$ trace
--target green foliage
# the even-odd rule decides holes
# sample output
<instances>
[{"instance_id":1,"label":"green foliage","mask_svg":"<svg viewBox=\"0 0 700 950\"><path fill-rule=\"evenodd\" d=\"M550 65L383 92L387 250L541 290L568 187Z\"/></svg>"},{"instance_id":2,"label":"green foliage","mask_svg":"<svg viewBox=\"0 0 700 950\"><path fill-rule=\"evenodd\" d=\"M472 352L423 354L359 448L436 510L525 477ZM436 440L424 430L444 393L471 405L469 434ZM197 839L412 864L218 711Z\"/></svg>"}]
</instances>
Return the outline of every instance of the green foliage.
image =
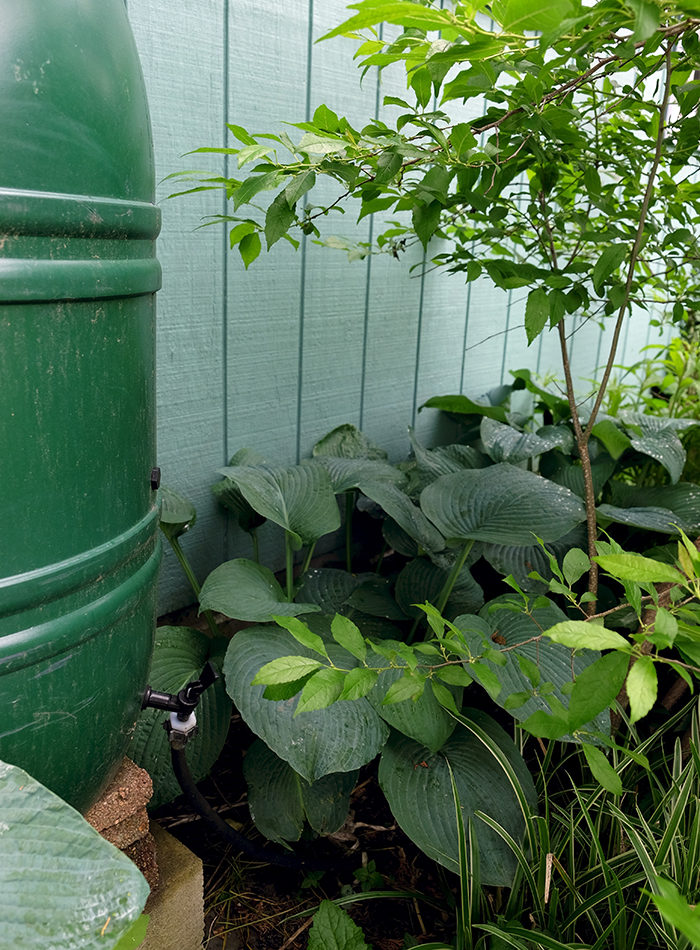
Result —
<instances>
[{"instance_id":1,"label":"green foliage","mask_svg":"<svg viewBox=\"0 0 700 950\"><path fill-rule=\"evenodd\" d=\"M115 946L114 950L137 950L143 943L145 939L147 931L150 915L142 914L128 930Z\"/></svg>"},{"instance_id":2,"label":"green foliage","mask_svg":"<svg viewBox=\"0 0 700 950\"><path fill-rule=\"evenodd\" d=\"M482 811L465 823L461 793L454 780L450 794L456 819L453 827L459 844L459 880L454 915L454 942L406 943L410 950L463 950L467 948L538 947L571 950L636 950L653 947L665 950L691 950L698 946L698 913L695 905L700 895L700 824L700 777L698 751L698 703L668 719L629 756L610 761L594 746L558 759L546 754L539 780L540 814L531 818L526 843L520 844L510 836L500 822ZM518 868L510 889L491 888L484 884L478 854L474 848L475 828L480 822L507 847ZM690 752L685 756L673 735L681 721L687 723L690 711ZM601 785L576 775L584 756L594 774L600 771ZM637 790L637 795L617 798L622 774L627 784ZM380 895L360 894L351 897L353 902Z\"/></svg>"},{"instance_id":3,"label":"green foliage","mask_svg":"<svg viewBox=\"0 0 700 950\"><path fill-rule=\"evenodd\" d=\"M168 540L176 539L190 529L196 523L196 509L186 498L163 485L159 492L160 508L160 526Z\"/></svg>"},{"instance_id":4,"label":"green foliage","mask_svg":"<svg viewBox=\"0 0 700 950\"><path fill-rule=\"evenodd\" d=\"M200 632L191 628L162 626L157 629L152 662L148 681L151 688L162 692L176 694L198 676L208 660L220 674L227 641L222 637L212 640ZM173 800L181 794L181 789L173 774L169 741L163 726L163 712L155 709L142 710L126 753L150 774L154 788L149 807L153 809ZM231 712L231 703L221 679L203 693L197 711L198 733L188 744L188 765L196 782L207 775L221 753L228 731Z\"/></svg>"},{"instance_id":5,"label":"green foliage","mask_svg":"<svg viewBox=\"0 0 700 950\"><path fill-rule=\"evenodd\" d=\"M421 492L421 506L428 516L452 545L470 540L479 540L499 544L530 545L535 535L547 541L556 540L566 534L585 517L583 505L571 492L532 473L524 472L505 462L492 467L443 475Z\"/></svg>"},{"instance_id":6,"label":"green foliage","mask_svg":"<svg viewBox=\"0 0 700 950\"><path fill-rule=\"evenodd\" d=\"M330 773L354 770L374 758L386 741L389 730L366 698L333 703L330 708L303 712L295 715L299 700L293 698L310 681L303 675L290 683L291 689L282 693L273 692L274 698L265 700L266 686L252 684L264 663L292 655L306 657L317 667L318 657L301 645L286 631L274 626L257 626L240 631L233 639L225 659L224 668L227 689L243 718L254 732L282 759L287 762L310 784ZM328 653L338 668L350 669L356 665L355 659L329 638L326 642ZM341 694L339 689L327 693L325 698L330 702Z\"/></svg>"},{"instance_id":7,"label":"green foliage","mask_svg":"<svg viewBox=\"0 0 700 950\"><path fill-rule=\"evenodd\" d=\"M299 840L306 822L318 834L332 834L345 822L349 807L350 795L357 781L357 771L328 774L313 783L308 783L285 762L280 759L260 740L256 740L248 751L244 760L244 774L248 787L249 807L257 828L269 839L282 843Z\"/></svg>"},{"instance_id":8,"label":"green foliage","mask_svg":"<svg viewBox=\"0 0 700 950\"><path fill-rule=\"evenodd\" d=\"M236 213L251 204L250 217L229 217L246 268L259 251L250 238L264 234L268 248L293 232L348 249L351 259L420 246L422 264L526 293L525 328L528 344L550 329L558 335L566 384L566 400L518 370L514 383L477 400L458 394L428 400L465 424L461 444L428 450L412 436L413 459L394 470L364 436L346 425L323 439L301 475L257 461L234 464L218 494L238 491L251 510L285 529L286 587L272 587L284 630L251 628L236 635L226 658L227 685L248 724L308 781L361 764L379 752L382 780L400 821L425 850L462 874L459 950L492 940L494 946L621 947L628 934L674 946L660 916L647 928L647 898L627 910L628 890L646 879L651 890L683 818L677 793L680 768L665 792L648 777L636 729L655 712L660 680L672 669L692 688L698 673L698 558L684 534L700 529L700 489L686 471L692 428L690 358L669 350L668 411L656 415L651 395L600 416L623 323L633 308L662 307L679 324L698 310L695 226L700 212L697 155L700 48L694 2L606 2L499 0L489 6L428 0L357 0L347 21L328 34L354 37L362 69L406 69L407 97L387 96L381 116L359 129L324 105L296 127L302 135L254 134L233 126L240 177L203 183L224 187ZM492 719L476 724L460 715L465 700L511 715L521 747L528 732L576 761L580 790L566 788L566 805L546 801L546 818L535 817L519 750L496 741ZM567 320L615 318L602 384L582 417L570 374ZM352 528L358 499L378 515L391 552L382 585L352 573ZM382 212L391 219L372 247L322 237L320 227L350 198L361 217ZM314 542L339 524L333 495L344 495L347 570L307 574ZM634 788L631 763L640 764L657 823L620 809L621 794ZM527 911L510 897L497 918L485 919L482 880L528 894ZM471 802L467 778L499 787L499 816ZM551 899L552 865L581 851L580 867L561 872L564 884ZM535 406L529 418L512 413L508 397L526 388ZM480 586L485 561L501 575L494 590ZM611 708L630 732L621 746L609 723ZM606 852L607 836L630 842L629 855ZM468 769L455 750L467 743L480 751ZM293 553L305 546L300 582L293 577ZM315 190L323 179L337 186L313 206ZM303 620L289 618L310 603L320 609ZM218 606L234 607L222 584ZM649 548L680 536L663 554ZM697 881L684 880L683 894L696 893ZM318 511L304 501L319 490ZM274 193L267 207L257 205L266 190Z\"/></svg>"},{"instance_id":9,"label":"green foliage","mask_svg":"<svg viewBox=\"0 0 700 950\"><path fill-rule=\"evenodd\" d=\"M320 537L337 529L340 525L340 519L329 478L322 466L310 462L287 468L274 468L265 464L229 466L221 471L238 489L251 508L261 516L281 526L289 534L295 549L314 542Z\"/></svg>"},{"instance_id":10,"label":"green foliage","mask_svg":"<svg viewBox=\"0 0 700 950\"><path fill-rule=\"evenodd\" d=\"M354 923L346 912L331 901L324 900L314 916L313 924L309 934L308 950L370 950L363 938L362 931Z\"/></svg>"},{"instance_id":11,"label":"green foliage","mask_svg":"<svg viewBox=\"0 0 700 950\"><path fill-rule=\"evenodd\" d=\"M461 909L457 916L456 948L481 946L479 936L485 933L504 942L496 946L563 948L570 950L594 946L604 950L634 950L654 946L670 950L690 950L697 945L697 911L692 907L700 894L700 872L697 860L698 834L697 828L699 780L697 748L694 744L685 763L678 741L670 751L663 746L681 717L680 713L661 727L638 748L653 758L638 767L632 759L618 762L615 770L597 748L584 746L584 753L594 775L600 768L603 788L570 777L559 786L557 776L576 767L572 756L555 765L549 757L540 779L541 816L535 817L531 852L511 842L521 870L505 898L484 889L472 862L465 860L460 871ZM612 798L619 793L621 771L626 774L626 782L641 784L644 811L637 803ZM697 702L693 702L691 726L693 744L698 740Z\"/></svg>"},{"instance_id":12,"label":"green foliage","mask_svg":"<svg viewBox=\"0 0 700 950\"><path fill-rule=\"evenodd\" d=\"M682 327L683 335L677 336L666 345L650 344L643 348L644 357L629 367L615 367L621 375L616 378L607 398L609 408L616 414L621 410L646 411L665 418L687 418L696 419L700 417L700 374L699 370L700 344L694 313L688 315L691 322Z\"/></svg>"},{"instance_id":13,"label":"green foliage","mask_svg":"<svg viewBox=\"0 0 700 950\"><path fill-rule=\"evenodd\" d=\"M129 940L133 927L144 929L141 914L149 890L146 881L133 863L99 835L81 815L21 769L10 764L0 763L0 810L2 814L0 841L0 916L2 923L0 946L5 950L16 948L59 950L69 947L79 950L134 946Z\"/></svg>"},{"instance_id":14,"label":"green foliage","mask_svg":"<svg viewBox=\"0 0 700 950\"><path fill-rule=\"evenodd\" d=\"M238 558L220 565L209 575L202 587L200 598L201 609L213 610L251 622L263 622L271 620L273 616L285 614L293 616L318 610L314 604L289 603L282 588L271 571L263 566L247 559Z\"/></svg>"},{"instance_id":15,"label":"green foliage","mask_svg":"<svg viewBox=\"0 0 700 950\"><path fill-rule=\"evenodd\" d=\"M692 906L684 899L675 885L666 879L659 877L655 880L656 893L649 894L665 920L679 931L690 943L690 947L700 947L700 910L696 906Z\"/></svg>"},{"instance_id":16,"label":"green foliage","mask_svg":"<svg viewBox=\"0 0 700 950\"><path fill-rule=\"evenodd\" d=\"M393 734L381 756L379 772L379 781L399 825L424 852L450 870L458 871L458 849L459 839L450 789L453 775L459 794L461 811L465 825L473 822L478 848L481 879L485 884L510 885L518 865L511 850L501 837L476 816L482 813L492 817L516 841L522 841L530 811L536 807L535 788L524 761L507 735L490 717L477 710L465 710L465 714L485 731L487 745L467 729L460 726L436 753L398 733ZM509 769L504 768L493 748L505 756ZM510 783L514 776L519 785L519 795L515 795ZM526 810L523 815L521 798Z\"/></svg>"},{"instance_id":17,"label":"green foliage","mask_svg":"<svg viewBox=\"0 0 700 950\"><path fill-rule=\"evenodd\" d=\"M355 870L354 877L360 885L363 892L367 892L382 886L384 882L381 874L377 870L375 860L370 860L363 866Z\"/></svg>"},{"instance_id":18,"label":"green foliage","mask_svg":"<svg viewBox=\"0 0 700 950\"><path fill-rule=\"evenodd\" d=\"M562 720L569 726L560 733L560 737L569 736L585 727L589 733L604 733L608 727L605 715L600 714L608 707L605 702L589 705L585 719L571 709L565 714L571 703L575 708L576 686L570 691L573 676L577 685L601 661L597 651L584 651L572 657L571 651L542 633L563 622L566 615L555 603L545 599L536 607L522 610L503 609L514 604L509 598L494 600L482 610L479 625L473 616L457 617L455 623L463 635L472 655L472 665L466 668L472 671L486 664L499 684L499 692L491 698L538 735L534 725L550 712L551 701L555 703ZM621 682L610 701L618 695ZM482 683L482 674L477 674L477 679Z\"/></svg>"},{"instance_id":19,"label":"green foliage","mask_svg":"<svg viewBox=\"0 0 700 950\"><path fill-rule=\"evenodd\" d=\"M633 412L611 424L599 417L624 322L633 309L666 308L677 323L694 319L699 299L694 228L700 209L696 154L699 52L692 6L682 0L660 7L651 2L582 4L579 0L562 0L546 7L528 0L504 0L488 8L489 24L481 4L362 0L351 7L356 12L327 36L346 34L358 41L361 68L406 70L407 98L388 96L382 114L360 129L322 104L310 121L295 123L302 136L232 130L242 147L218 150L235 155L249 177L205 182L224 187L236 210L269 189L277 190L264 218L234 218L236 240L249 239L251 222L266 235L268 248L291 229L320 238L319 226L348 199L357 201L360 217L380 211L392 218L373 246L350 247L351 258L383 252L399 258L412 243L423 246L423 267L441 268L470 282L485 276L500 289L528 288L524 327L530 344L546 329L557 330L569 402L539 392L554 423L524 433L500 405L481 404L460 395L429 404L482 417L480 446L494 462L520 463L559 447L566 456L572 432L558 425L569 416L579 458L572 464L552 454L539 473L580 496L586 509L587 554L595 554L597 500L602 521L670 531L675 513L665 505L624 506L598 495L620 460L652 469L675 484L681 479L687 455L680 434L689 423L677 415L678 393L688 392L690 358L673 351L666 359L678 380L666 418ZM570 373L567 319L616 318L602 383L582 422ZM376 502L428 553L440 552L438 535L427 533L419 515L403 501L396 484L371 487L366 473L353 484ZM472 526L441 518L432 509L447 542L462 536L482 540ZM315 188L324 178L339 190L321 206L310 205ZM597 564L592 562L588 577L592 605L597 595ZM548 542L547 525L526 528ZM526 373L517 379L536 392ZM287 600L293 599L288 569ZM472 472L469 482L487 482ZM543 501L549 523L553 508Z\"/></svg>"}]
</instances>

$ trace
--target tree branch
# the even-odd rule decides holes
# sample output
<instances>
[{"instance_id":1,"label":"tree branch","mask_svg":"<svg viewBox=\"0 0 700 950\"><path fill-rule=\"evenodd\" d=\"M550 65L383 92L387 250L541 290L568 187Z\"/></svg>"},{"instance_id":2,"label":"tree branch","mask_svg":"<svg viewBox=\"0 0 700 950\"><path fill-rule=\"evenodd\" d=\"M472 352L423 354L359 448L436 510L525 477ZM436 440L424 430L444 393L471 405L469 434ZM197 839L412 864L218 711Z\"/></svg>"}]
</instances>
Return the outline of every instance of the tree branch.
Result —
<instances>
[{"instance_id":1,"label":"tree branch","mask_svg":"<svg viewBox=\"0 0 700 950\"><path fill-rule=\"evenodd\" d=\"M659 111L659 127L656 138L655 152L639 214L639 219L635 239L630 257L623 301L619 309L607 362L596 399L584 433L585 441L589 439L613 369L620 336L630 298L635 268L644 237L644 230L653 194L655 181L661 159L671 89L672 69L671 60L672 44L669 43L666 50L666 81L663 99Z\"/></svg>"}]
</instances>

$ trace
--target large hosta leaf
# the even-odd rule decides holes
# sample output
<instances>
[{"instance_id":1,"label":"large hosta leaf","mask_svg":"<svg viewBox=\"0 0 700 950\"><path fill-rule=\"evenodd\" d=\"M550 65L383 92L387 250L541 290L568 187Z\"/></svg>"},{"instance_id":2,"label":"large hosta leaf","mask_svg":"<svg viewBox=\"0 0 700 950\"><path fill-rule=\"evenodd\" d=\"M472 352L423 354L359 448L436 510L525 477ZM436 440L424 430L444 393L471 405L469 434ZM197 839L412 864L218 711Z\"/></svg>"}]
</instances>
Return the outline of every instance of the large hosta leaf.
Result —
<instances>
[{"instance_id":1,"label":"large hosta leaf","mask_svg":"<svg viewBox=\"0 0 700 950\"><path fill-rule=\"evenodd\" d=\"M250 533L264 523L266 519L257 513L247 502L233 480L229 478L223 478L212 486L212 492L222 506L232 513L243 530Z\"/></svg>"},{"instance_id":2,"label":"large hosta leaf","mask_svg":"<svg viewBox=\"0 0 700 950\"><path fill-rule=\"evenodd\" d=\"M493 753L477 736L460 725L441 749L435 752L398 733L393 733L380 759L379 780L398 824L427 855L448 869L458 873L458 834L450 771L454 776L466 828L472 822L478 844L481 881L489 885L510 886L518 864L514 854L502 839L474 814L479 811L491 816L518 842L523 838L525 822L520 805L505 770ZM466 710L465 716L476 724L504 754L515 774L531 807L535 808L536 796L530 773L516 748L503 730L488 715L476 710Z\"/></svg>"},{"instance_id":3,"label":"large hosta leaf","mask_svg":"<svg viewBox=\"0 0 700 950\"><path fill-rule=\"evenodd\" d=\"M192 680L197 678L208 659L219 673L228 641L223 637L216 641L191 628L166 626L157 629L153 658L148 681L151 688L163 692L176 694ZM148 807L155 808L178 797L182 791L173 774L169 740L162 725L168 714L160 710L148 709L142 711L126 754L147 771L153 780L154 792ZM196 782L205 777L219 756L227 735L231 711L231 703L221 677L203 693L196 713L199 727L196 736L189 741L187 748L188 765Z\"/></svg>"},{"instance_id":4,"label":"large hosta leaf","mask_svg":"<svg viewBox=\"0 0 700 950\"><path fill-rule=\"evenodd\" d=\"M251 533L264 522L265 518L253 509L243 496L237 485L232 479L226 477L212 486L212 492L223 507L232 512L242 529L247 532ZM235 453L228 463L230 467L267 465L265 458L253 450L244 448Z\"/></svg>"},{"instance_id":5,"label":"large hosta leaf","mask_svg":"<svg viewBox=\"0 0 700 950\"><path fill-rule=\"evenodd\" d=\"M247 724L277 755L288 763L310 783L330 773L352 771L374 758L387 739L388 729L366 699L336 702L326 709L301 713L294 718L298 696L280 702L264 699L264 687L251 685L253 678L265 663L284 656L306 656L318 659L318 655L304 648L286 631L274 626L261 626L240 631L231 641L224 663L227 690ZM327 650L338 665L347 669L353 667L357 661L331 641Z\"/></svg>"},{"instance_id":6,"label":"large hosta leaf","mask_svg":"<svg viewBox=\"0 0 700 950\"><path fill-rule=\"evenodd\" d=\"M248 802L252 817L259 831L269 839L280 843L299 840L306 820L318 834L333 834L343 823L348 815L350 796L357 780L358 771L330 774L310 784L274 753L260 740L256 740L246 754L243 765L244 774L248 787Z\"/></svg>"},{"instance_id":7,"label":"large hosta leaf","mask_svg":"<svg viewBox=\"0 0 700 950\"><path fill-rule=\"evenodd\" d=\"M487 648L503 648L504 666L485 660L501 684L501 692L494 698L497 703L507 709L514 718L523 721L536 711L551 712L546 696L552 695L567 709L569 704L569 695L562 689L576 676L600 656L599 652L591 650L581 651L572 658L572 651L541 636L542 631L566 620L566 616L554 603L533 610L531 615L504 609L492 610L498 599L485 606L478 619L467 615L456 618L455 622L462 632L473 654L478 656ZM606 713L601 713L589 727L592 731L609 732L610 722ZM513 706L512 696L523 701ZM552 691L542 688L546 684L552 684ZM523 657L530 665L521 663L518 657Z\"/></svg>"},{"instance_id":8,"label":"large hosta leaf","mask_svg":"<svg viewBox=\"0 0 700 950\"><path fill-rule=\"evenodd\" d=\"M684 528L686 532L700 530L700 486L689 482L682 482L675 485L663 485L639 487L615 482L612 486L611 501L612 505L622 508L633 507L637 508L650 507L665 509L672 513L674 522Z\"/></svg>"},{"instance_id":9,"label":"large hosta leaf","mask_svg":"<svg viewBox=\"0 0 700 950\"><path fill-rule=\"evenodd\" d=\"M363 482L383 481L399 484L405 481L405 476L397 469L385 462L377 460L346 458L339 458L331 456L320 456L317 460L328 472L333 490L336 494L348 491L354 488L359 488Z\"/></svg>"},{"instance_id":10,"label":"large hosta leaf","mask_svg":"<svg viewBox=\"0 0 700 950\"><path fill-rule=\"evenodd\" d=\"M419 555L420 551L418 544L391 518L387 517L382 524L382 534L389 548L390 548L406 557L415 557Z\"/></svg>"},{"instance_id":11,"label":"large hosta leaf","mask_svg":"<svg viewBox=\"0 0 700 950\"><path fill-rule=\"evenodd\" d=\"M413 429L409 427L409 436L417 468L426 485L437 477L452 472L468 469L485 467L488 463L488 459L472 446L457 444L428 449L421 445L414 433Z\"/></svg>"},{"instance_id":12,"label":"large hosta leaf","mask_svg":"<svg viewBox=\"0 0 700 950\"><path fill-rule=\"evenodd\" d=\"M229 561L214 569L207 578L200 591L200 610L208 609L220 612L231 618L252 622L269 622L276 616L296 616L321 610L315 603L291 603L287 601L283 590L270 570L252 561L240 558Z\"/></svg>"},{"instance_id":13,"label":"large hosta leaf","mask_svg":"<svg viewBox=\"0 0 700 950\"><path fill-rule=\"evenodd\" d=\"M364 575L362 581L350 595L347 602L348 607L368 615L398 621L406 620L406 615L396 601L392 593L390 581L375 575Z\"/></svg>"},{"instance_id":14,"label":"large hosta leaf","mask_svg":"<svg viewBox=\"0 0 700 950\"><path fill-rule=\"evenodd\" d=\"M450 413L460 415L480 415L503 422L507 421L506 409L499 405L494 405L486 394L477 400L473 400L462 394L431 397L419 408L435 408Z\"/></svg>"},{"instance_id":15,"label":"large hosta leaf","mask_svg":"<svg viewBox=\"0 0 700 950\"><path fill-rule=\"evenodd\" d=\"M627 428L631 428L637 426L642 429L648 428L651 432L663 429L669 429L673 431L683 431L689 428L700 425L700 422L696 419L688 417L674 417L650 415L642 413L627 412L623 412L620 417Z\"/></svg>"},{"instance_id":16,"label":"large hosta leaf","mask_svg":"<svg viewBox=\"0 0 700 950\"><path fill-rule=\"evenodd\" d=\"M476 539L498 544L532 545L534 535L545 541L553 541L565 535L586 518L582 501L568 490L532 473L523 471L504 462L485 469L443 475L421 493L421 508L445 537L455 542Z\"/></svg>"},{"instance_id":17,"label":"large hosta leaf","mask_svg":"<svg viewBox=\"0 0 700 950\"><path fill-rule=\"evenodd\" d=\"M285 468L266 466L235 466L222 469L220 473L231 479L237 486L246 500L256 512L284 528L291 535L297 546L313 543L324 535L336 530L340 525L340 515L329 476L322 464L309 460L298 465Z\"/></svg>"},{"instance_id":18,"label":"large hosta leaf","mask_svg":"<svg viewBox=\"0 0 700 950\"><path fill-rule=\"evenodd\" d=\"M313 457L329 456L342 458L386 460L387 452L372 442L369 438L352 424L346 423L335 428L315 444L312 451Z\"/></svg>"},{"instance_id":19,"label":"large hosta leaf","mask_svg":"<svg viewBox=\"0 0 700 950\"><path fill-rule=\"evenodd\" d=\"M436 700L431 685L427 682L421 695L416 699L408 699L395 703L384 704L383 700L390 686L403 675L400 669L382 671L375 687L368 698L380 716L391 726L403 734L426 746L432 751L439 750L455 729L456 721ZM461 705L462 687L448 687L454 696L458 709ZM369 665L380 666L382 659L378 657Z\"/></svg>"},{"instance_id":20,"label":"large hosta leaf","mask_svg":"<svg viewBox=\"0 0 700 950\"><path fill-rule=\"evenodd\" d=\"M90 950L112 948L139 917L149 893L146 881L133 863L104 839L72 808L21 769L9 764L0 763L0 945L8 950Z\"/></svg>"},{"instance_id":21,"label":"large hosta leaf","mask_svg":"<svg viewBox=\"0 0 700 950\"><path fill-rule=\"evenodd\" d=\"M678 533L676 525L684 526L676 514L668 509L650 506L622 508L607 504L601 504L597 509L598 515L609 521L660 533L671 534Z\"/></svg>"},{"instance_id":22,"label":"large hosta leaf","mask_svg":"<svg viewBox=\"0 0 700 950\"><path fill-rule=\"evenodd\" d=\"M544 453L555 448L560 448L567 453L573 448L573 437L569 429L563 426L545 426L536 433L524 433L509 425L484 417L482 420L480 430L482 442L486 451L495 462L509 462L513 464Z\"/></svg>"},{"instance_id":23,"label":"large hosta leaf","mask_svg":"<svg viewBox=\"0 0 700 950\"><path fill-rule=\"evenodd\" d=\"M547 478L564 487L583 499L585 490L583 472L580 462L563 456L557 452L544 458L540 461L540 473ZM592 461L591 467L595 497L599 496L603 488L615 471L616 463L607 452L600 452Z\"/></svg>"},{"instance_id":24,"label":"large hosta leaf","mask_svg":"<svg viewBox=\"0 0 700 950\"><path fill-rule=\"evenodd\" d=\"M693 420L668 418L632 413L626 413L623 418L633 449L655 459L668 471L673 483L678 482L685 464L686 452L676 432L697 423Z\"/></svg>"},{"instance_id":25,"label":"large hosta leaf","mask_svg":"<svg viewBox=\"0 0 700 950\"><path fill-rule=\"evenodd\" d=\"M487 544L483 546L483 556L499 573L505 576L512 575L520 587L525 591L542 593L548 588L540 581L529 577L530 573L537 572L548 582L553 576L547 552L552 553L560 564L566 552L573 547L582 547L585 543L585 531L582 526L578 526L559 540L542 545L519 546ZM464 609L465 614L473 611Z\"/></svg>"},{"instance_id":26,"label":"large hosta leaf","mask_svg":"<svg viewBox=\"0 0 700 950\"><path fill-rule=\"evenodd\" d=\"M393 484L381 481L363 481L360 486L363 493L382 508L420 547L427 551L441 551L445 546L445 540L437 529L403 491Z\"/></svg>"},{"instance_id":27,"label":"large hosta leaf","mask_svg":"<svg viewBox=\"0 0 700 950\"><path fill-rule=\"evenodd\" d=\"M423 612L413 605L429 602L435 604L449 575L449 566L440 567L427 558L421 557L409 562L402 570L397 579L395 593L398 604L408 614L413 617L424 616ZM448 600L443 613L449 619L460 613L469 613L477 611L483 605L484 599L483 590L473 577L466 565L460 572Z\"/></svg>"},{"instance_id":28,"label":"large hosta leaf","mask_svg":"<svg viewBox=\"0 0 700 950\"><path fill-rule=\"evenodd\" d=\"M368 574L354 575L342 570L331 568L322 568L309 571L304 577L303 583L298 592L297 596L299 600L316 604L323 613L332 615L341 612L351 594L366 580L374 578L375 574Z\"/></svg>"},{"instance_id":29,"label":"large hosta leaf","mask_svg":"<svg viewBox=\"0 0 700 950\"><path fill-rule=\"evenodd\" d=\"M394 638L400 636L400 631L387 618L406 620L405 615L388 591L388 582L372 573L353 575L340 569L322 568L308 572L297 595L297 599L317 604L324 615L344 614L350 615L365 637ZM318 626L320 634L327 632L328 624L326 617L318 616L305 619L312 627Z\"/></svg>"}]
</instances>

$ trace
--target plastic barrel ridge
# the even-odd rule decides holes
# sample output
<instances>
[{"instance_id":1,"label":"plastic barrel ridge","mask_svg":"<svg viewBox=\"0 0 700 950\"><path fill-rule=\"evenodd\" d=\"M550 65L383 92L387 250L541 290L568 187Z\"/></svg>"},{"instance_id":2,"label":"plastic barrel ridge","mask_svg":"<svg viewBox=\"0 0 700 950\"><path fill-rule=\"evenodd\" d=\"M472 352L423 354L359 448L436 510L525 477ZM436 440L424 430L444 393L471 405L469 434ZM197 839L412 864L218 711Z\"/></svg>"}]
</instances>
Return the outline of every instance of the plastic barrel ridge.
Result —
<instances>
[{"instance_id":1,"label":"plastic barrel ridge","mask_svg":"<svg viewBox=\"0 0 700 950\"><path fill-rule=\"evenodd\" d=\"M155 492L150 484L155 458L154 344L155 292L160 286L160 270L154 251L161 218L154 204L154 173L150 124L142 75L123 0L0 0L0 128L4 132L0 159L0 759L21 766L76 807L87 809L118 766L137 715L150 661L155 623L155 582L160 553Z\"/></svg>"}]
</instances>

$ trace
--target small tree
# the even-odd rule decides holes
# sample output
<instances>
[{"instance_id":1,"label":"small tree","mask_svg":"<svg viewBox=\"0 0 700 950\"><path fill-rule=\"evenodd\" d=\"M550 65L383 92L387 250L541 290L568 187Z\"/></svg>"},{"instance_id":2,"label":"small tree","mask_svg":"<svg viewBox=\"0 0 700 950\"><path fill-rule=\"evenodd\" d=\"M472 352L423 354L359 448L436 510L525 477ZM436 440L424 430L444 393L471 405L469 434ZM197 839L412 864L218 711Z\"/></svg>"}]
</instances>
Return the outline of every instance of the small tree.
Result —
<instances>
[{"instance_id":1,"label":"small tree","mask_svg":"<svg viewBox=\"0 0 700 950\"><path fill-rule=\"evenodd\" d=\"M360 41L358 53L363 70L403 63L407 79L407 99L387 95L383 104L397 108L395 122L374 120L360 130L321 104L310 121L295 124L304 134L296 143L285 133L252 133L231 124L237 147L200 150L236 154L239 168L250 166L240 179L201 179L200 187L224 187L233 204L231 247L238 247L246 267L260 254L262 234L269 250L281 237L296 243L295 229L321 240L320 224L348 199L359 199L360 214L410 212L411 224L392 220L373 246L353 248L353 257L380 252L400 258L409 245L420 242L425 252L423 266L438 266L472 281L485 273L498 288L529 288L524 322L529 344L549 326L558 334L569 407L584 476L589 555L595 555L596 513L589 444L615 360L623 323L633 308L661 303L678 323L700 307L696 273L700 186L695 180L700 123L696 108L700 99L700 4L695 0L611 0L585 5L578 0L494 0L493 4L429 0L362 0L350 6L357 12L326 36L349 35ZM615 321L601 382L587 418L579 413L569 359L567 326L573 315ZM320 207L310 203L314 187L322 176L338 183L337 197ZM244 217L241 210L272 189L277 192L261 217ZM592 561L588 590L597 594L597 565ZM401 29L395 39L382 39L384 23ZM431 257L431 238L447 239Z\"/></svg>"}]
</instances>

